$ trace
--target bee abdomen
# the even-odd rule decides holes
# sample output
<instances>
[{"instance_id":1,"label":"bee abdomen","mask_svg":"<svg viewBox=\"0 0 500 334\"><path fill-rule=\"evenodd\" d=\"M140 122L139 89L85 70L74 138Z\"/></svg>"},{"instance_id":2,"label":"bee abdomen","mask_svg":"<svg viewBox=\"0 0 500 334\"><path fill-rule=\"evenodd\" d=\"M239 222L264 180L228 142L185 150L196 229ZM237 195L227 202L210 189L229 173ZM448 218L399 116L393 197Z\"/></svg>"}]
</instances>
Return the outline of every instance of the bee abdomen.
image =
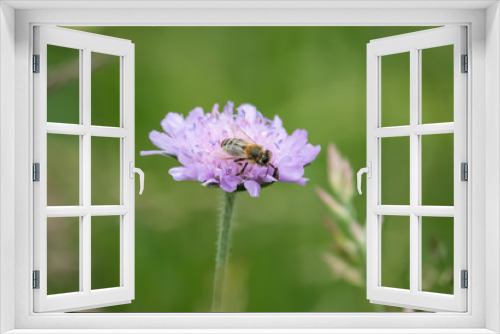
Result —
<instances>
[{"instance_id":1,"label":"bee abdomen","mask_svg":"<svg viewBox=\"0 0 500 334\"><path fill-rule=\"evenodd\" d=\"M226 138L228 139L224 139L221 143L221 146L225 151L231 155L236 156L238 156L244 153L245 142L237 138Z\"/></svg>"}]
</instances>

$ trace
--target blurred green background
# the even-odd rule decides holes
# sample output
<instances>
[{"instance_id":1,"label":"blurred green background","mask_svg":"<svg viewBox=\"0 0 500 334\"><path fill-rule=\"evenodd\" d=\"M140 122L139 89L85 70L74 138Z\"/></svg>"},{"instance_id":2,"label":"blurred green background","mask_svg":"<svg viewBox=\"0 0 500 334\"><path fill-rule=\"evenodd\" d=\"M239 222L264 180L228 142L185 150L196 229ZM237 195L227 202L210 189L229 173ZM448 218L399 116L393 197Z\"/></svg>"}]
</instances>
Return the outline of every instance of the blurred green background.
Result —
<instances>
[{"instance_id":1,"label":"blurred green background","mask_svg":"<svg viewBox=\"0 0 500 334\"><path fill-rule=\"evenodd\" d=\"M298 128L309 130L309 142L323 148L314 163L306 169L307 185L277 184L263 190L259 198L251 198L246 192L238 195L228 282L224 303L227 312L358 312L399 310L395 308L378 308L367 301L365 289L335 276L323 256L335 247L331 234L321 221L332 214L316 195L315 187L328 188L326 148L332 142L351 164L354 173L366 165L366 45L371 40L426 29L422 27L74 27L79 30L131 40L135 45L136 165L147 174L144 195L136 195L135 300L130 304L99 309L104 312L210 312L216 236L221 190L204 188L197 182L175 182L168 173L169 168L179 165L175 160L160 156L140 157L139 151L156 149L147 136L152 129L161 130L160 122L170 110L185 114L199 105L209 112L215 102L223 105L228 101L253 104L268 118L279 115L289 133ZM453 95L452 50L452 46L422 51L422 123L453 122ZM78 51L48 46L48 122L78 123ZM49 294L78 291L78 218L50 218L48 226ZM423 285L425 290L448 293L452 291L453 220L449 218L423 218ZM48 134L48 205L78 205L78 137ZM453 182L452 177L453 139L451 135L437 135L422 139L423 205L453 205ZM92 217L92 289L119 285L119 217ZM409 123L409 54L382 57L382 126L405 125ZM92 124L119 126L119 62L117 57L93 53L92 58ZM388 217L382 232L383 285L409 288L409 217ZM409 204L409 138L382 139L382 204ZM95 138L92 142L92 204L119 204L119 139ZM365 224L366 198L356 194L351 201L361 225Z\"/></svg>"}]
</instances>

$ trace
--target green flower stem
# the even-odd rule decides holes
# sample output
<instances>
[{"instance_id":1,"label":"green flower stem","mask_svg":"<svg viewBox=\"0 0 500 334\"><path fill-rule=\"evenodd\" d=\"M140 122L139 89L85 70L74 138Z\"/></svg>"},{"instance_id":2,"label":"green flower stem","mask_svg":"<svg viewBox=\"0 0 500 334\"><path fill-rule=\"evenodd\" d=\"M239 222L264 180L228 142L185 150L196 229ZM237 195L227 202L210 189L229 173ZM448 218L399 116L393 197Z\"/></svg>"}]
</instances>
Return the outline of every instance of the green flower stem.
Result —
<instances>
[{"instance_id":1,"label":"green flower stem","mask_svg":"<svg viewBox=\"0 0 500 334\"><path fill-rule=\"evenodd\" d=\"M231 240L232 218L235 200L236 192L229 193L225 191L225 201L220 221L219 229L219 233L217 245L216 262L214 282L214 289L212 309L213 312L223 312L222 301L222 295L229 257Z\"/></svg>"}]
</instances>

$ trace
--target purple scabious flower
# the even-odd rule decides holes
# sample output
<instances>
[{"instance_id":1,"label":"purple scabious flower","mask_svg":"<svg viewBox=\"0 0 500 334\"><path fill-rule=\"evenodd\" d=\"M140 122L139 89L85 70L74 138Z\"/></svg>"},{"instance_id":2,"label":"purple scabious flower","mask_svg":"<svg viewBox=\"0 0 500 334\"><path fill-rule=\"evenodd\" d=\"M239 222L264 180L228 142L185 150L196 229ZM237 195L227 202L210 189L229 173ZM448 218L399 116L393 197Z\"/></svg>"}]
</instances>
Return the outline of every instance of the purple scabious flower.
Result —
<instances>
[{"instance_id":1,"label":"purple scabious flower","mask_svg":"<svg viewBox=\"0 0 500 334\"><path fill-rule=\"evenodd\" d=\"M164 132L152 131L149 135L151 142L161 150L141 151L142 156L157 154L176 158L183 166L169 169L169 174L177 181L191 180L202 182L202 186L219 187L228 192L246 189L252 197L258 197L261 188L276 182L290 182L304 185L308 179L304 177L304 167L312 162L320 151L322 147L309 144L307 140L308 134L306 130L296 130L289 136L282 124L282 120L276 115L273 120L266 119L253 105L244 104L233 111L233 102L228 102L223 111L219 113L219 105L215 105L211 113L204 113L203 109L198 107L192 110L186 118L177 113L169 112L161 123ZM218 153L221 149L221 144L225 139L233 137L231 129L238 129L249 137L255 143L272 152L270 160L271 165L278 169L278 173L274 173L274 168L253 163L249 163L241 174L245 161L235 162L238 157L226 158L221 158Z\"/></svg>"}]
</instances>

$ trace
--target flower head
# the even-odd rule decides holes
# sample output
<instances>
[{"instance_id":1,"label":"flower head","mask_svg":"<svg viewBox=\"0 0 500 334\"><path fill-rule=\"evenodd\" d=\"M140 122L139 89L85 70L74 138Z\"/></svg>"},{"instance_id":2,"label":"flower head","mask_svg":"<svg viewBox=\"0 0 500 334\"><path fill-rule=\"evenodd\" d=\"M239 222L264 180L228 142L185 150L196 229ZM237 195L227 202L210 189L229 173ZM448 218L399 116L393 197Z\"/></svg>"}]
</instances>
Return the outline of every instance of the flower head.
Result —
<instances>
[{"instance_id":1,"label":"flower head","mask_svg":"<svg viewBox=\"0 0 500 334\"><path fill-rule=\"evenodd\" d=\"M215 105L211 113L204 113L203 108L196 108L190 112L186 118L176 113L169 112L161 123L164 132L152 131L149 138L160 150L142 151L141 155L159 154L176 158L183 166L171 168L168 173L177 181L191 180L202 182L203 186L219 187L228 192L245 189L254 197L258 196L261 188L274 182L291 182L303 185L309 180L303 177L305 167L315 159L321 148L307 143L307 130L296 130L289 136L283 127L281 119L276 115L273 120L266 119L253 105L243 104L233 112L233 103L229 102L220 113L219 106ZM269 150L269 162L266 158L259 162L244 155L229 154L222 146L223 140L236 137L256 145L263 150Z\"/></svg>"}]
</instances>

